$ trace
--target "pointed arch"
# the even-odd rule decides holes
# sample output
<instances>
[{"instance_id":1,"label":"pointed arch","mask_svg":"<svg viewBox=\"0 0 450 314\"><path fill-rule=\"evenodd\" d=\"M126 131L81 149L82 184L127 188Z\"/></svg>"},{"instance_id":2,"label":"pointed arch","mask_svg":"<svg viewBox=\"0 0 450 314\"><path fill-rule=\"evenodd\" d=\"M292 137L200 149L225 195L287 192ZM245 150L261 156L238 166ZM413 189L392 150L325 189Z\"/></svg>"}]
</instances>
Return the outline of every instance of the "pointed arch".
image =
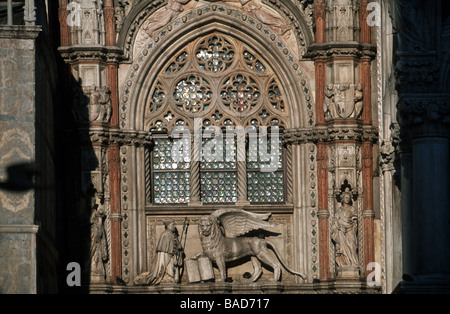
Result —
<instances>
[{"instance_id":1,"label":"pointed arch","mask_svg":"<svg viewBox=\"0 0 450 314\"><path fill-rule=\"evenodd\" d=\"M306 127L314 114L312 110L309 83L310 79L306 76L301 62L297 62L292 52L279 36L266 27L238 9L215 5L210 5L182 14L148 40L135 58L127 77L126 83L122 90L121 104L122 112L121 127L127 129L144 130L144 118L145 102L156 76L172 57L183 49L186 45L203 36L214 33L223 34L243 43L264 58L265 62L270 65L277 77L285 93L286 104L289 108L290 116L287 122L289 128Z\"/></svg>"}]
</instances>

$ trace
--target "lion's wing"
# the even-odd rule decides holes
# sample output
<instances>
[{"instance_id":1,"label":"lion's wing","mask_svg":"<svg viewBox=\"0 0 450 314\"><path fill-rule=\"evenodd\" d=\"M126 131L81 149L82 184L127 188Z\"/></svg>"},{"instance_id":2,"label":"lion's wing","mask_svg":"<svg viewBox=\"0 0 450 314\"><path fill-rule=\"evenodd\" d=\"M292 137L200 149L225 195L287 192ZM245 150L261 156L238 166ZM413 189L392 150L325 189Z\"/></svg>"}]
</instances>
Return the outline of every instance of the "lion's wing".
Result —
<instances>
[{"instance_id":1,"label":"lion's wing","mask_svg":"<svg viewBox=\"0 0 450 314\"><path fill-rule=\"evenodd\" d=\"M220 222L224 229L226 237L234 238L247 233L253 230L275 227L277 225L267 221L272 213L260 214L248 212L244 210L238 209L220 209L211 214L213 216Z\"/></svg>"}]
</instances>

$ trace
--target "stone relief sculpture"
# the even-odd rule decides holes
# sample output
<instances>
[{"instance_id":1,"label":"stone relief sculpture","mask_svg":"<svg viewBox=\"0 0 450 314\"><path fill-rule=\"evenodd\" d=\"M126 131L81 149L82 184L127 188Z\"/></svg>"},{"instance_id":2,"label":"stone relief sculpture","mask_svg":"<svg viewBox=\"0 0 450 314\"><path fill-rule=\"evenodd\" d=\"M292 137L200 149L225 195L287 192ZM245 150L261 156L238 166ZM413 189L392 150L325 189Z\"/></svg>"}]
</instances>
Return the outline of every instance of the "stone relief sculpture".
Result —
<instances>
[{"instance_id":1,"label":"stone relief sculpture","mask_svg":"<svg viewBox=\"0 0 450 314\"><path fill-rule=\"evenodd\" d=\"M226 263L238 260L244 257L250 256L254 269L251 279L254 283L263 275L260 261L274 268L274 281L279 281L281 278L281 264L289 272L302 278L305 279L303 275L289 269L281 258L279 253L275 246L270 242L264 239L253 237L240 237L253 230L273 227L276 225L267 221L271 214L257 214L238 209L220 209L209 215L203 216L199 219L198 226L203 252L196 255L193 259L205 256L215 263L219 269L220 277L217 281L224 282L227 278L227 272ZM274 259L269 251L269 247L274 251L278 260Z\"/></svg>"},{"instance_id":2,"label":"stone relief sculpture","mask_svg":"<svg viewBox=\"0 0 450 314\"><path fill-rule=\"evenodd\" d=\"M354 84L346 83L333 84L329 83L325 88L323 105L324 115L326 120L341 118L345 119L352 118L360 119L363 108L363 91L361 83Z\"/></svg>"},{"instance_id":3,"label":"stone relief sculpture","mask_svg":"<svg viewBox=\"0 0 450 314\"><path fill-rule=\"evenodd\" d=\"M110 97L110 91L108 87L103 87L92 86L88 87L76 87L74 91L74 106L72 111L76 122L81 123L91 122L108 123L110 120L112 111L112 107Z\"/></svg>"},{"instance_id":4,"label":"stone relief sculpture","mask_svg":"<svg viewBox=\"0 0 450 314\"><path fill-rule=\"evenodd\" d=\"M363 108L363 92L362 85L361 83L357 83L355 87L355 94L354 98L355 104L354 117L356 118L360 118Z\"/></svg>"},{"instance_id":5,"label":"stone relief sculpture","mask_svg":"<svg viewBox=\"0 0 450 314\"><path fill-rule=\"evenodd\" d=\"M326 88L325 89L325 97L323 103L323 107L325 118L326 120L333 119L336 117L335 108L334 97L335 93L333 84L327 84Z\"/></svg>"},{"instance_id":6,"label":"stone relief sculpture","mask_svg":"<svg viewBox=\"0 0 450 314\"><path fill-rule=\"evenodd\" d=\"M110 119L112 110L110 98L110 92L108 87L91 87L89 97L90 101L89 108L89 118L90 122L103 122L107 123Z\"/></svg>"},{"instance_id":7,"label":"stone relief sculpture","mask_svg":"<svg viewBox=\"0 0 450 314\"><path fill-rule=\"evenodd\" d=\"M144 27L145 32L151 37L153 37L154 32L163 27L169 23L182 12L184 11L183 6L184 5L190 2L190 0L169 0L167 6L162 9L151 16L147 21Z\"/></svg>"},{"instance_id":8,"label":"stone relief sculpture","mask_svg":"<svg viewBox=\"0 0 450 314\"><path fill-rule=\"evenodd\" d=\"M254 16L256 18L262 23L266 25L272 29L276 33L281 36L285 34L290 28L289 24L287 24L284 20L269 12L262 7L251 0L240 0L243 7L243 11L250 15Z\"/></svg>"},{"instance_id":9,"label":"stone relief sculpture","mask_svg":"<svg viewBox=\"0 0 450 314\"><path fill-rule=\"evenodd\" d=\"M333 85L335 86L335 92L334 99L336 111L337 115L342 118L348 118L352 112L354 107L353 98L352 96L349 100L349 95L348 91L350 88L350 84L348 83L341 83ZM352 102L348 101L351 99ZM350 110L350 114L348 113Z\"/></svg>"},{"instance_id":10,"label":"stone relief sculpture","mask_svg":"<svg viewBox=\"0 0 450 314\"><path fill-rule=\"evenodd\" d=\"M331 238L335 246L336 259L336 266L342 268L354 268L358 267L358 255L357 251L358 247L357 234L357 212L352 201L352 193L347 187L344 192L340 194L341 206L336 211L332 220L331 233Z\"/></svg>"},{"instance_id":11,"label":"stone relief sculpture","mask_svg":"<svg viewBox=\"0 0 450 314\"><path fill-rule=\"evenodd\" d=\"M160 237L156 249L156 256L152 271L143 273L137 276L134 280L134 285L157 285L167 278L174 283L179 283L181 278L182 270L184 262L184 250L178 237L178 232L175 226L175 223L173 219L164 220L165 230Z\"/></svg>"}]
</instances>

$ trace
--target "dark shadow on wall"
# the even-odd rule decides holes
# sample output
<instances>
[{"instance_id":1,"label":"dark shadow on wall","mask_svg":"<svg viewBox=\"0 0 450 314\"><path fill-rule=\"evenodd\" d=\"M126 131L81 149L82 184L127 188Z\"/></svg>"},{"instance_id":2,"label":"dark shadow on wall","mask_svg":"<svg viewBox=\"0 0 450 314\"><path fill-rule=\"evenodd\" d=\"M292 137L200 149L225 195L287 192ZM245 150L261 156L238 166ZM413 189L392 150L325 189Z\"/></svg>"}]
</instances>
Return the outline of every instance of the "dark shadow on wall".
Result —
<instances>
[{"instance_id":1,"label":"dark shadow on wall","mask_svg":"<svg viewBox=\"0 0 450 314\"><path fill-rule=\"evenodd\" d=\"M66 64L67 70L67 81L63 98L65 103L64 110L60 114L64 117L57 130L59 161L59 175L60 183L58 193L59 197L61 228L60 232L63 238L60 243L62 259L61 266L62 273L60 283L62 293L89 293L88 288L91 282L92 272L98 273L102 272L96 268L102 268L106 276L106 263L108 259L108 251L105 228L104 195L96 186L91 173L97 171L101 164L97 156L90 138L89 129L89 108L90 98L83 90L82 81L75 78L69 73L69 69ZM73 269L67 269L68 263L76 263L80 266L81 274L81 286L75 285L71 286L67 279Z\"/></svg>"}]
</instances>

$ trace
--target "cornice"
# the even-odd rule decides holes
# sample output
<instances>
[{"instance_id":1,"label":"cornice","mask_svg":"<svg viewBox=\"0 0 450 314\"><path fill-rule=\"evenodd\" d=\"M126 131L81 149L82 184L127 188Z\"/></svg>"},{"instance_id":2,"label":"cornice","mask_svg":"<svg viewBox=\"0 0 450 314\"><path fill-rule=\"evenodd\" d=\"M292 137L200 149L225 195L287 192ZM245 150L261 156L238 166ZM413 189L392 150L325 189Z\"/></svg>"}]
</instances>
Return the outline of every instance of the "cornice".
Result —
<instances>
[{"instance_id":1,"label":"cornice","mask_svg":"<svg viewBox=\"0 0 450 314\"><path fill-rule=\"evenodd\" d=\"M38 25L34 26L14 25L0 25L0 38L21 39L36 39L42 31L42 26Z\"/></svg>"}]
</instances>

